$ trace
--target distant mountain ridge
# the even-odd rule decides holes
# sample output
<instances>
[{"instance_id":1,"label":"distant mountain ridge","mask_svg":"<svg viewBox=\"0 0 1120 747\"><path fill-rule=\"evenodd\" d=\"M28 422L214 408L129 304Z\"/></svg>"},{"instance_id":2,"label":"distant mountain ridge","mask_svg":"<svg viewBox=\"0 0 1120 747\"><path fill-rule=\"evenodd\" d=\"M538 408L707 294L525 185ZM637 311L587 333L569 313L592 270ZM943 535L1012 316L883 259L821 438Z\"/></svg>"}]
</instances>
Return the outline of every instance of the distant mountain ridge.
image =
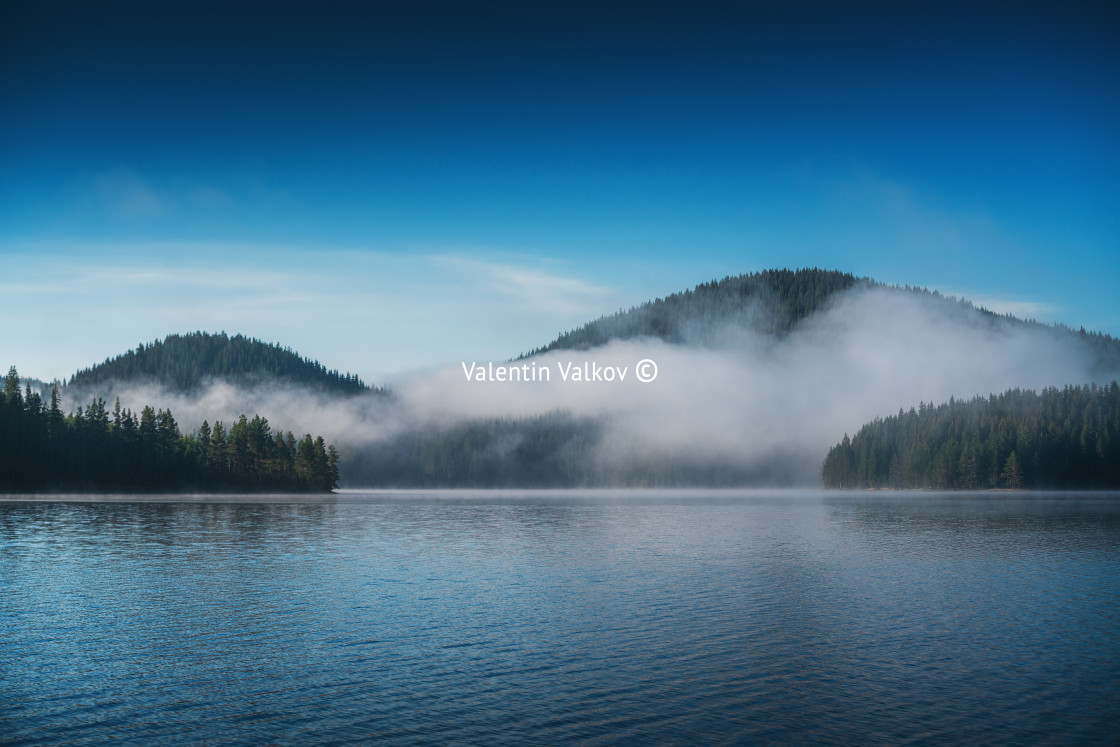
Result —
<instances>
[{"instance_id":1,"label":"distant mountain ridge","mask_svg":"<svg viewBox=\"0 0 1120 747\"><path fill-rule=\"evenodd\" d=\"M225 333L195 332L183 335L174 334L128 351L97 365L79 371L68 381L68 386L77 388L94 387L112 382L154 382L179 392L192 392L208 381L220 379L239 386L251 386L277 380L331 393L349 395L375 391L355 375L328 369L317 361L303 357L288 348L239 335L229 336Z\"/></svg>"},{"instance_id":2,"label":"distant mountain ridge","mask_svg":"<svg viewBox=\"0 0 1120 747\"><path fill-rule=\"evenodd\" d=\"M1060 330L1080 338L1092 355L1094 368L1111 375L1120 370L1120 341L1106 334L1073 329L1062 325L1051 325L994 312L969 302L919 287L891 285L849 273L815 268L771 269L716 280L601 317L578 328L561 334L552 342L521 355L521 359L556 350L584 350L618 340L648 337L660 339L668 343L708 345L718 343L729 328L737 328L760 334L781 337L791 332L802 322L825 308L836 295L854 289L876 289L920 295L939 300L949 309L987 324L1007 323Z\"/></svg>"},{"instance_id":3,"label":"distant mountain ridge","mask_svg":"<svg viewBox=\"0 0 1120 747\"><path fill-rule=\"evenodd\" d=\"M788 332L802 320L821 309L833 295L857 286L870 288L881 285L867 277L858 278L850 273L813 268L768 270L715 280L605 316L558 336L555 340L522 356L526 357L559 349L586 349L605 344L613 340L640 337L655 337L669 343L710 342L714 335L731 324L765 334L781 335Z\"/></svg>"}]
</instances>

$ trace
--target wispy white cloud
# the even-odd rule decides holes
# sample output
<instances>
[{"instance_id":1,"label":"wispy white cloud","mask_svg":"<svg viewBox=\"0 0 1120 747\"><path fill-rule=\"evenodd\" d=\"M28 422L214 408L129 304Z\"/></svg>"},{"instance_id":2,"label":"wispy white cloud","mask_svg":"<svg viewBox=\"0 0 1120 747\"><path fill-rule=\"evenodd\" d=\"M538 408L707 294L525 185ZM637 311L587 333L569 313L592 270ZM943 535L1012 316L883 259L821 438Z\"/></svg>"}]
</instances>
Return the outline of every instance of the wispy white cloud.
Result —
<instances>
[{"instance_id":1,"label":"wispy white cloud","mask_svg":"<svg viewBox=\"0 0 1120 747\"><path fill-rule=\"evenodd\" d=\"M121 267L75 267L74 282L92 282L101 284L191 287L228 291L270 290L299 283L299 275L288 272L263 271L258 267L232 267L217 272L214 267L170 268L152 266L139 268Z\"/></svg>"},{"instance_id":2,"label":"wispy white cloud","mask_svg":"<svg viewBox=\"0 0 1120 747\"><path fill-rule=\"evenodd\" d=\"M111 213L124 218L148 218L162 216L171 209L171 200L169 195L162 193L155 187L132 170L118 169L100 175L95 178L93 188L96 197L103 207Z\"/></svg>"},{"instance_id":3,"label":"wispy white cloud","mask_svg":"<svg viewBox=\"0 0 1120 747\"><path fill-rule=\"evenodd\" d=\"M972 301L975 305L1000 314L1010 314L1017 317L1023 318L1044 320L1052 317L1061 311L1062 307L1056 304L1027 300L988 298L977 298Z\"/></svg>"},{"instance_id":4,"label":"wispy white cloud","mask_svg":"<svg viewBox=\"0 0 1120 747\"><path fill-rule=\"evenodd\" d=\"M534 266L518 264L484 261L458 256L437 255L430 258L434 265L480 282L485 290L516 300L524 309L558 313L589 312L596 308L595 314L602 313L603 304L615 296L616 290L567 274L561 274L555 263L534 262Z\"/></svg>"},{"instance_id":5,"label":"wispy white cloud","mask_svg":"<svg viewBox=\"0 0 1120 747\"><path fill-rule=\"evenodd\" d=\"M1020 250L992 215L981 209L948 204L915 185L897 180L864 168L856 168L855 173L838 180L824 180L827 186L846 206L843 214L854 219L853 239L870 243L883 243L893 246L895 252L907 255L924 255L941 261L977 253L987 256L1002 255Z\"/></svg>"},{"instance_id":6,"label":"wispy white cloud","mask_svg":"<svg viewBox=\"0 0 1120 747\"><path fill-rule=\"evenodd\" d=\"M976 306L1002 315L1006 314L1025 319L1031 319L1046 321L1053 319L1063 311L1063 307L1055 303L1031 299L1001 297L997 296L979 295L966 292L942 291L945 295L964 299Z\"/></svg>"},{"instance_id":7,"label":"wispy white cloud","mask_svg":"<svg viewBox=\"0 0 1120 747\"><path fill-rule=\"evenodd\" d=\"M462 357L508 358L543 344L557 334L620 305L614 290L582 278L568 262L476 249L456 255L425 249L393 252L348 248L310 249L294 247L205 243L147 242L128 245L43 245L0 248L10 273L0 280L0 316L24 314L26 309L39 309L19 342L9 338L16 363L41 376L67 376L76 369L151 339L197 329L243 333L287 345L330 366L351 371L380 383L403 371L439 365ZM55 341L47 346L36 339Z\"/></svg>"},{"instance_id":8,"label":"wispy white cloud","mask_svg":"<svg viewBox=\"0 0 1120 747\"><path fill-rule=\"evenodd\" d=\"M263 291L296 284L301 277L294 273L262 271L255 267L233 268L217 268L203 264L193 268L173 267L149 262L136 265L116 265L104 266L60 262L41 272L31 267L30 278L24 277L13 282L0 282L0 292L16 294L53 294L96 293L115 288L126 288L131 291L141 288L158 289L176 289L197 288L218 291Z\"/></svg>"}]
</instances>

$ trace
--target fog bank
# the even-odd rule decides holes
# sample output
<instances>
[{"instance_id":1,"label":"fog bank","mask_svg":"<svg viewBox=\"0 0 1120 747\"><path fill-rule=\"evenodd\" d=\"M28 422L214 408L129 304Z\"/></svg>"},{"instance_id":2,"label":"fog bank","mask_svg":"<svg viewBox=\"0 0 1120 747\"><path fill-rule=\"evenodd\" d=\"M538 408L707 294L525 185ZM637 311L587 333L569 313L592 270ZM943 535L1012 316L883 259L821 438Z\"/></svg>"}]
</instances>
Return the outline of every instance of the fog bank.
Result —
<instances>
[{"instance_id":1,"label":"fog bank","mask_svg":"<svg viewBox=\"0 0 1120 747\"><path fill-rule=\"evenodd\" d=\"M940 297L879 288L838 295L826 310L808 319L786 338L777 339L730 326L721 346L670 345L654 338L618 341L586 351L555 351L516 363L549 370L549 381L468 381L461 364L485 366L490 361L459 361L391 383L392 396L337 397L279 385L241 390L216 381L198 395L176 395L154 385L117 388L122 404L136 410L144 404L170 408L184 430L193 430L205 419L231 421L242 413L265 415L276 429L321 434L351 453L418 429L440 429L477 418L520 418L559 412L601 420L603 437L595 457L611 465L660 458L718 465L763 465L770 461L795 461L796 483L816 484L822 459L830 446L868 421L929 402L997 393L1016 387L1029 389L1106 381L1118 372L1093 372L1091 352L1077 336L1063 330L1032 326L983 314ZM627 370L624 381L563 381L558 366L587 363ZM635 365L645 358L657 363L658 377L648 384L637 380ZM67 407L75 407L87 393L68 392Z\"/></svg>"}]
</instances>

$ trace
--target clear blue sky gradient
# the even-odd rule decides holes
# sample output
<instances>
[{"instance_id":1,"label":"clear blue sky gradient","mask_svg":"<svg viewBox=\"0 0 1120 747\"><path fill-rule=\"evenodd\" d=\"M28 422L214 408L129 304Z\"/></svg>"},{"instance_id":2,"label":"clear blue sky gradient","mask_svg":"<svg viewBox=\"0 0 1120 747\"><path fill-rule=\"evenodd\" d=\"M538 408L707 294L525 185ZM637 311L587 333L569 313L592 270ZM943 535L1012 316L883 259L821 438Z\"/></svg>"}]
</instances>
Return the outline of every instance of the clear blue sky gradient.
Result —
<instances>
[{"instance_id":1,"label":"clear blue sky gradient","mask_svg":"<svg viewBox=\"0 0 1120 747\"><path fill-rule=\"evenodd\" d=\"M1001 310L1120 335L1120 11L1114 3L742 3L546 2L312 4L6 3L0 13L0 294L5 360L31 375L58 378L143 341L190 329L244 331L379 381L415 367L516 355L591 317L725 275L772 267L816 265L959 294Z\"/></svg>"}]
</instances>

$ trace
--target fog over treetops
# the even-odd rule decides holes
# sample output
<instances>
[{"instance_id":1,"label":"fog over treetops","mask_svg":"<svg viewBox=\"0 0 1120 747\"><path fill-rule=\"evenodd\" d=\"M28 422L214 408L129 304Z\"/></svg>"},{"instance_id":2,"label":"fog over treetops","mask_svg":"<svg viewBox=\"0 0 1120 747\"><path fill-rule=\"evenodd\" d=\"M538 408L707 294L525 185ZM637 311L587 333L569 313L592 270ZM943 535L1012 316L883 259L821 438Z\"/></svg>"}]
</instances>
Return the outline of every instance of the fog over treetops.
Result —
<instances>
[{"instance_id":1,"label":"fog over treetops","mask_svg":"<svg viewBox=\"0 0 1120 747\"><path fill-rule=\"evenodd\" d=\"M278 429L319 433L341 447L343 485L426 485L819 484L821 464L829 448L870 420L930 402L1024 389L1108 381L1120 375L1120 344L1113 338L1000 316L955 299L917 289L889 287L838 272L784 270L727 278L591 322L514 361L458 361L393 382L386 394L308 360L294 368L319 374L305 380L252 371L223 376L197 368L186 385L157 372L125 381L105 377L97 366L76 377L64 392L66 407L76 407L95 394L133 408L148 403L171 409L185 429L258 411ZM465 371L490 364L538 371L530 381L477 381ZM565 381L561 373L588 364L627 372L622 381ZM645 358L657 363L657 378L645 384L637 379L635 365ZM211 359L222 359L220 336L203 336ZM192 359L188 357L164 356L170 369Z\"/></svg>"}]
</instances>

